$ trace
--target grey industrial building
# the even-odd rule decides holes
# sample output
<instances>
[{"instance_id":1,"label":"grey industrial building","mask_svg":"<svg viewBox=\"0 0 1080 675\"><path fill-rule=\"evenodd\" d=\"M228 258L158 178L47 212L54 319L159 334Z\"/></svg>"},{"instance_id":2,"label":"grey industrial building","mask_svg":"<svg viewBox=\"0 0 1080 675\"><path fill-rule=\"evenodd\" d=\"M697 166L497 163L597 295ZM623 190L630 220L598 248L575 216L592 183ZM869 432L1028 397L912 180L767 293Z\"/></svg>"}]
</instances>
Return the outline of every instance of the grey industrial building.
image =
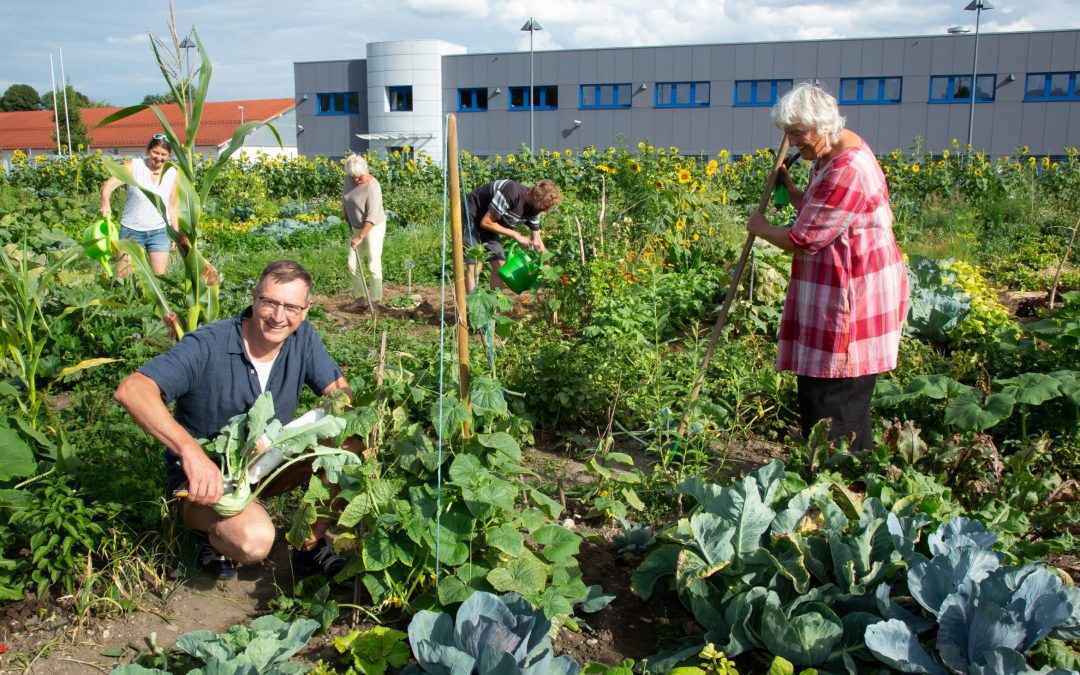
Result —
<instances>
[{"instance_id":1,"label":"grey industrial building","mask_svg":"<svg viewBox=\"0 0 1080 675\"><path fill-rule=\"evenodd\" d=\"M973 148L995 155L1008 154L1024 144L1035 154L1061 155L1067 147L1080 147L1080 30L981 33L975 65L975 36L946 34L898 37L471 54L463 47L439 40L408 40L367 44L365 59L295 63L297 150L307 156L341 156L348 152L409 147L440 159L445 113L456 113L460 147L481 157L517 151L534 135L536 148L555 150L624 144L633 150L641 139L659 146L675 146L689 154L714 155L724 148L737 155L777 144L779 137L770 120L769 108L794 82L817 81L839 98L848 126L868 140L878 153L911 148L918 137L932 151L966 143L971 115ZM974 64L976 101L972 107L969 88Z\"/></svg>"}]
</instances>

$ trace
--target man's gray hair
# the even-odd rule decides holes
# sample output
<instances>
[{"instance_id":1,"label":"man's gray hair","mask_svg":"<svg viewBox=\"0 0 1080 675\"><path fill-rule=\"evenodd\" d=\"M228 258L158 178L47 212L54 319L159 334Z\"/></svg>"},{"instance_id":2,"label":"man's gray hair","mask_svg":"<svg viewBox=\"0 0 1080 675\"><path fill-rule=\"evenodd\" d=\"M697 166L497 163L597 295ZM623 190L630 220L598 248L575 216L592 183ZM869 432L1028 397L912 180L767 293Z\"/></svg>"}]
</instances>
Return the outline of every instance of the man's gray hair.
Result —
<instances>
[{"instance_id":1,"label":"man's gray hair","mask_svg":"<svg viewBox=\"0 0 1080 675\"><path fill-rule=\"evenodd\" d=\"M345 160L345 169L346 175L353 178L362 176L370 173L367 160L362 155L352 154Z\"/></svg>"},{"instance_id":2,"label":"man's gray hair","mask_svg":"<svg viewBox=\"0 0 1080 675\"><path fill-rule=\"evenodd\" d=\"M781 98L772 109L772 119L775 126L782 129L795 125L802 125L815 132L828 138L830 142L836 142L845 125L845 118L839 114L838 105L835 98L819 86L808 82L798 84Z\"/></svg>"}]
</instances>

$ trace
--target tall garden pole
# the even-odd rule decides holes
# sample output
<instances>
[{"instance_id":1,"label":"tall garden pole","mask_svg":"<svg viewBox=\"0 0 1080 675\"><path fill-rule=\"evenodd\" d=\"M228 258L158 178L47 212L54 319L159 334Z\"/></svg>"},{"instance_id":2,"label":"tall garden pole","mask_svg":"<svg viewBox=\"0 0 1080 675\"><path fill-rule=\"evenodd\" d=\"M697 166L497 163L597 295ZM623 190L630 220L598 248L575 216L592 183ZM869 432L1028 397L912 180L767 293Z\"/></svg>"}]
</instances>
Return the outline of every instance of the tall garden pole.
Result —
<instances>
[{"instance_id":1,"label":"tall garden pole","mask_svg":"<svg viewBox=\"0 0 1080 675\"><path fill-rule=\"evenodd\" d=\"M470 375L465 274L461 213L461 197L459 170L459 157L455 114L449 114L447 124L447 147L449 198L454 276L456 315L456 331L459 365L459 390L461 399L467 407L471 407L468 398ZM466 427L465 434L470 433Z\"/></svg>"},{"instance_id":2,"label":"tall garden pole","mask_svg":"<svg viewBox=\"0 0 1080 675\"><path fill-rule=\"evenodd\" d=\"M55 78L55 69L52 55L50 52L50 72L52 80L53 108L57 145L57 155L62 156L61 144L62 145L59 123L59 112L58 97Z\"/></svg>"},{"instance_id":3,"label":"tall garden pole","mask_svg":"<svg viewBox=\"0 0 1080 675\"><path fill-rule=\"evenodd\" d=\"M65 111L66 134L67 138L68 155L74 154L71 142L70 125L70 118L68 106L67 89L67 84L66 77L64 73L64 64L62 52L62 48L59 48L59 55L61 74L61 81ZM55 97L54 99L54 107L56 104Z\"/></svg>"},{"instance_id":4,"label":"tall garden pole","mask_svg":"<svg viewBox=\"0 0 1080 675\"><path fill-rule=\"evenodd\" d=\"M680 423L677 433L680 438L685 434L693 406L701 391L711 359L726 321L733 300L741 281L744 269L752 249L755 238L754 234L749 234L736 265L717 320L712 330L710 340L684 414ZM777 152L773 168L768 176L766 186L758 205L758 213L764 214L775 187L779 169L784 162L788 149L788 139L785 133Z\"/></svg>"}]
</instances>

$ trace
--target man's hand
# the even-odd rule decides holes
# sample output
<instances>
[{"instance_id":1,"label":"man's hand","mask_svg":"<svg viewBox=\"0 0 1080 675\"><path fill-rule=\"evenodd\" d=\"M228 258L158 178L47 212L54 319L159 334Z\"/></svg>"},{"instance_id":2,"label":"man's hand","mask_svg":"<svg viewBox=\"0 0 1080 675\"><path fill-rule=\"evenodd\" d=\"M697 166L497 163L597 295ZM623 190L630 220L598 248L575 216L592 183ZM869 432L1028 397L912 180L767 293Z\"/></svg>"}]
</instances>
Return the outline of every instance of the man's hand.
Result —
<instances>
[{"instance_id":1,"label":"man's hand","mask_svg":"<svg viewBox=\"0 0 1080 675\"><path fill-rule=\"evenodd\" d=\"M362 242L365 236L362 235L355 235L351 237L350 243L350 247L353 249L357 248Z\"/></svg>"},{"instance_id":2,"label":"man's hand","mask_svg":"<svg viewBox=\"0 0 1080 675\"><path fill-rule=\"evenodd\" d=\"M532 235L532 245L534 250L539 253L544 253L546 249L543 242L541 237L539 231L534 231Z\"/></svg>"},{"instance_id":3,"label":"man's hand","mask_svg":"<svg viewBox=\"0 0 1080 675\"><path fill-rule=\"evenodd\" d=\"M188 453L182 464L183 469L188 480L188 499L194 503L211 506L216 504L221 500L224 490L223 478L220 470L215 463L206 456L202 451L194 453Z\"/></svg>"},{"instance_id":4,"label":"man's hand","mask_svg":"<svg viewBox=\"0 0 1080 675\"><path fill-rule=\"evenodd\" d=\"M111 219L111 206L103 204L99 210L100 215L108 219Z\"/></svg>"},{"instance_id":5,"label":"man's hand","mask_svg":"<svg viewBox=\"0 0 1080 675\"><path fill-rule=\"evenodd\" d=\"M534 248L533 243L529 238L521 234L515 233L514 237L516 241L522 249L526 250L530 250Z\"/></svg>"}]
</instances>

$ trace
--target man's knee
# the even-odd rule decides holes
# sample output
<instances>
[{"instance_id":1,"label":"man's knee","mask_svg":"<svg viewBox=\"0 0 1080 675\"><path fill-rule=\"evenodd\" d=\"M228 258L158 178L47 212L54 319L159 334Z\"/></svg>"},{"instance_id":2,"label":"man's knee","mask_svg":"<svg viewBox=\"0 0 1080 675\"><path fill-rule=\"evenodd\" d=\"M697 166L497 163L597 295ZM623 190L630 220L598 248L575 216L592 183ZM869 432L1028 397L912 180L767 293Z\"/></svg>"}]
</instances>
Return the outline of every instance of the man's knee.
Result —
<instances>
[{"instance_id":1,"label":"man's knee","mask_svg":"<svg viewBox=\"0 0 1080 675\"><path fill-rule=\"evenodd\" d=\"M239 564L250 565L260 562L268 557L273 546L276 536L276 530L271 520L267 519L254 522L248 522L241 527L223 520L212 532L220 541L220 547L216 546L220 551Z\"/></svg>"}]
</instances>

